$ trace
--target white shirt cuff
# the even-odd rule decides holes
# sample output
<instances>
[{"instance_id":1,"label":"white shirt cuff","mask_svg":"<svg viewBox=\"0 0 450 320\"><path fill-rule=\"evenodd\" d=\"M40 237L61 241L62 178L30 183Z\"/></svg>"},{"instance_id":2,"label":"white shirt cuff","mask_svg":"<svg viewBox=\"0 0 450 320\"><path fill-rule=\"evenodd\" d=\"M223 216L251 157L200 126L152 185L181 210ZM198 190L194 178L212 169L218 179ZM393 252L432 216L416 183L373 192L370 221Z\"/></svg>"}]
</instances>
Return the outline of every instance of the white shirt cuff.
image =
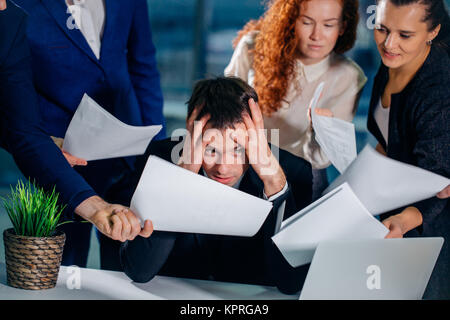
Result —
<instances>
[{"instance_id":1,"label":"white shirt cuff","mask_svg":"<svg viewBox=\"0 0 450 320\"><path fill-rule=\"evenodd\" d=\"M264 200L272 201L274 200L285 193L287 191L288 187L287 181L286 181L284 186L282 190L268 198L263 189L263 196Z\"/></svg>"}]
</instances>

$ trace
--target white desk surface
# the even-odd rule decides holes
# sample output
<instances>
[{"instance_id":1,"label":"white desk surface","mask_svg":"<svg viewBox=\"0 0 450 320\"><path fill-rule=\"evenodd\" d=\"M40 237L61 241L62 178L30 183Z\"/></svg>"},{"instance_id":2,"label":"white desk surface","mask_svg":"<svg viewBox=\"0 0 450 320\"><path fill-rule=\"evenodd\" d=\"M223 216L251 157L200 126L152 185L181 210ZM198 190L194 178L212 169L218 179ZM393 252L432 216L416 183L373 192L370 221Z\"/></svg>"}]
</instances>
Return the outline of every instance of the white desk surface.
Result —
<instances>
[{"instance_id":1,"label":"white desk surface","mask_svg":"<svg viewBox=\"0 0 450 320\"><path fill-rule=\"evenodd\" d=\"M229 300L290 299L298 299L298 295L285 295L281 293L274 287L270 287L202 280L186 279L161 276L157 276L149 282L142 284L131 281L124 273L120 272L80 268L80 289L68 289L67 282L73 279L75 273L67 267L61 266L56 288L36 291L18 289L7 286L6 275L6 265L0 261L0 300L32 300L36 299L45 300L78 300L82 299L95 300L123 299L142 300L166 299L173 300Z\"/></svg>"}]
</instances>

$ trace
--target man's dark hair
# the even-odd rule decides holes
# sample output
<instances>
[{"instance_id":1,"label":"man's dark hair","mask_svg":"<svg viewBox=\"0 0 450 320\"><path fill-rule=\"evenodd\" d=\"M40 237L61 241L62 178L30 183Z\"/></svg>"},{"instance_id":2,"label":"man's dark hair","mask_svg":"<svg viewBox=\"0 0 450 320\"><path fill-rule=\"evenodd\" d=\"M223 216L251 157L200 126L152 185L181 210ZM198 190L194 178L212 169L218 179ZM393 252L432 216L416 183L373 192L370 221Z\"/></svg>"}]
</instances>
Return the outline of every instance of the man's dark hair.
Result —
<instances>
[{"instance_id":1,"label":"man's dark hair","mask_svg":"<svg viewBox=\"0 0 450 320\"><path fill-rule=\"evenodd\" d=\"M246 112L251 115L248 101L251 97L255 102L259 101L255 90L244 81L236 77L218 77L213 79L207 79L198 81L195 85L192 95L187 103L188 107L188 119L196 107L200 107L201 111L196 120L200 120L205 114L209 114L210 118L209 122L213 128L221 129L234 128L235 123L243 122L242 114Z\"/></svg>"}]
</instances>

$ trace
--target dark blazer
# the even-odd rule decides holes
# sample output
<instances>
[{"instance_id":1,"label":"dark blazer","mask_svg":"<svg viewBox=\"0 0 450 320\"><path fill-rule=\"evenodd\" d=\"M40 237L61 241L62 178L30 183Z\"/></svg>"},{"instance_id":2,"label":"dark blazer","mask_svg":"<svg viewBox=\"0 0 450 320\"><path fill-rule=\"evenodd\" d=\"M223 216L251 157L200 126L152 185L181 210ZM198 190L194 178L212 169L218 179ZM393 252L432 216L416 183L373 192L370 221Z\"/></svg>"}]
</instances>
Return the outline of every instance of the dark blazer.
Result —
<instances>
[{"instance_id":1,"label":"dark blazer","mask_svg":"<svg viewBox=\"0 0 450 320\"><path fill-rule=\"evenodd\" d=\"M31 49L34 82L38 95L39 106L45 124L45 128L50 135L63 137L74 113L85 92L113 115L127 124L137 126L159 124L165 125L164 117L162 112L163 100L148 16L148 8L146 0L105 0L105 24L101 47L100 60L96 58L80 30L68 27L70 15L64 0L15 0L29 15L27 34ZM116 159L89 162L88 167L76 168L87 180L93 188L103 196L107 188L125 169L121 160ZM125 166L132 166L135 157L129 157ZM160 139L165 137L165 127L155 138Z\"/></svg>"},{"instance_id":2,"label":"dark blazer","mask_svg":"<svg viewBox=\"0 0 450 320\"><path fill-rule=\"evenodd\" d=\"M273 208L261 228L254 237L224 236L186 233L156 232L146 239L139 237L122 245L120 251L122 267L127 275L136 282L146 282L152 279L156 274L172 276L277 286L283 293L295 293L301 288L309 266L291 268L270 238L274 235L276 215L282 202L286 201L284 220L310 203L312 194L312 178L311 167L308 162L280 149L279 156L279 161L286 175L289 187L287 192L273 201ZM178 142L164 140L151 143L146 156L139 158L138 172L130 181L132 185L136 186L146 161L149 153L170 161L171 150ZM252 195L263 198L263 183L251 167L244 174L239 189Z\"/></svg>"},{"instance_id":3,"label":"dark blazer","mask_svg":"<svg viewBox=\"0 0 450 320\"><path fill-rule=\"evenodd\" d=\"M75 207L85 199L95 194L91 187L69 165L59 149L50 138L48 133L43 128L37 104L37 97L33 86L30 62L30 55L26 37L26 15L14 4L8 1L6 11L0 11L0 145L13 155L15 161L19 168L25 176L34 179L41 185L48 188L55 186L61 197L62 202L68 204L68 212L72 212Z\"/></svg>"},{"instance_id":4,"label":"dark blazer","mask_svg":"<svg viewBox=\"0 0 450 320\"><path fill-rule=\"evenodd\" d=\"M446 51L433 45L429 55L423 65L402 92L392 95L390 108L388 142L387 147L382 135L374 119L374 111L388 81L388 68L382 64L375 79L370 105L368 121L368 129L377 139L387 152L388 157L431 171L450 178L450 59ZM450 298L450 255L449 251L450 231L450 211L448 199L440 199L434 197L409 205L416 207L421 211L423 218L423 225L409 232L405 236L443 236L446 240L428 288L434 287L441 298L445 297ZM402 208L381 216L383 219L402 210Z\"/></svg>"}]
</instances>

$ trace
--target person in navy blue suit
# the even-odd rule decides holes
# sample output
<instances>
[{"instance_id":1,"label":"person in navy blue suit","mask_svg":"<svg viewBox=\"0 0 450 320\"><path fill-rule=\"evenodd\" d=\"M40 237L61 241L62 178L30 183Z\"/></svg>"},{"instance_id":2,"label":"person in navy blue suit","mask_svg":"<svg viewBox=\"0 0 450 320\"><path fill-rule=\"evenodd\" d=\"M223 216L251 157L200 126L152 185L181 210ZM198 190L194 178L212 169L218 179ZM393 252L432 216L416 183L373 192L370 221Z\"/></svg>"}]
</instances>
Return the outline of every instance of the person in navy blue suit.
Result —
<instances>
[{"instance_id":1,"label":"person in navy blue suit","mask_svg":"<svg viewBox=\"0 0 450 320\"><path fill-rule=\"evenodd\" d=\"M25 176L35 180L44 187L49 188L55 186L61 197L61 201L67 205L67 211L72 219L79 216L95 224L99 231L113 239L123 241L134 238L139 234L148 237L152 230L151 222L147 222L145 228L141 230L139 222L132 212L125 207L105 202L83 178L74 170L70 166L59 149L50 138L49 133L58 134L49 127L62 124L54 119L55 123L50 122L48 117L52 112L38 109L38 98L42 107L43 96L37 96L33 85L30 52L27 41L26 32L26 14L10 1L0 0L0 67L0 146L12 154L16 163ZM49 66L46 75L51 74L54 66ZM40 121L43 114L45 122ZM58 86L54 85L59 95ZM45 98L51 99L49 95Z\"/></svg>"}]
</instances>

